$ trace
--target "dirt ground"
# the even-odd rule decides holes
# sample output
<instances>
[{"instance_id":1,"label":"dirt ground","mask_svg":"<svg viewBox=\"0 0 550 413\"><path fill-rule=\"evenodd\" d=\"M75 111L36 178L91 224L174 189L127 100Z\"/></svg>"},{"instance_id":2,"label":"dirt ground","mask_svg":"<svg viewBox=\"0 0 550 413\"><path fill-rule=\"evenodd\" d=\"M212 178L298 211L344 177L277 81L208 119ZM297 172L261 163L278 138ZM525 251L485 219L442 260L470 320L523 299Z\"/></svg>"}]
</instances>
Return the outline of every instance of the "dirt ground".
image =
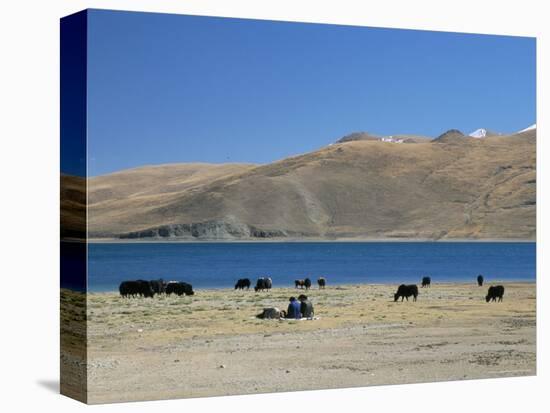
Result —
<instances>
[{"instance_id":1,"label":"dirt ground","mask_svg":"<svg viewBox=\"0 0 550 413\"><path fill-rule=\"evenodd\" d=\"M315 307L317 320L292 321L262 320L253 317L265 307L286 308L289 296L302 293L292 288L278 288L266 293L228 290L197 290L195 296L123 299L114 293L94 293L88 295L87 401L91 403L255 393L498 377L536 375L536 289L534 283L504 283L506 290L503 303L485 303L486 288L471 284L437 284L421 289L418 301L392 302L396 285L329 286L324 290L313 289L307 292Z\"/></svg>"}]
</instances>

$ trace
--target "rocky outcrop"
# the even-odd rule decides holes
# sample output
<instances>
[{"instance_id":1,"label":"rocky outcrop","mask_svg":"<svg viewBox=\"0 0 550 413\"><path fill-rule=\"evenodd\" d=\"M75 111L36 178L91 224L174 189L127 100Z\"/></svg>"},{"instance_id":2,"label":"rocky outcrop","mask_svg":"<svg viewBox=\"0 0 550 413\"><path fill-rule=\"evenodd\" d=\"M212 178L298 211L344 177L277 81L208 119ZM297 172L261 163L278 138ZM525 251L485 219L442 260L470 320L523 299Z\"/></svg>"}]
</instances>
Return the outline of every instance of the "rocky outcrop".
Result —
<instances>
[{"instance_id":1,"label":"rocky outcrop","mask_svg":"<svg viewBox=\"0 0 550 413\"><path fill-rule=\"evenodd\" d=\"M140 239L144 238L181 239L224 240L239 239L274 238L284 238L291 235L284 231L260 229L246 224L221 220L187 224L178 224L166 225L128 233L120 235L120 239Z\"/></svg>"},{"instance_id":2,"label":"rocky outcrop","mask_svg":"<svg viewBox=\"0 0 550 413\"><path fill-rule=\"evenodd\" d=\"M342 143L356 141L365 141L363 140L372 141L376 141L380 140L380 137L371 134L367 132L354 132L352 133L347 135L343 137L336 141L336 143Z\"/></svg>"}]
</instances>

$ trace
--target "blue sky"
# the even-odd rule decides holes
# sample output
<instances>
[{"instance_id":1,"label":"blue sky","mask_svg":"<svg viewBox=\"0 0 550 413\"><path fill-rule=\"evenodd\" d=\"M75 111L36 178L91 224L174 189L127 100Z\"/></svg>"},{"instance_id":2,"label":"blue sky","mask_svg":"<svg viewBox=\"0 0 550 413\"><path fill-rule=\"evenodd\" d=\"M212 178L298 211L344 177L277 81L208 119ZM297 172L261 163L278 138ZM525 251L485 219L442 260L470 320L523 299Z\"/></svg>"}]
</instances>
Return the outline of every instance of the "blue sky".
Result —
<instances>
[{"instance_id":1,"label":"blue sky","mask_svg":"<svg viewBox=\"0 0 550 413\"><path fill-rule=\"evenodd\" d=\"M526 38L250 20L93 10L88 15L88 93L89 173L93 176L142 165L178 162L241 162L264 163L317 149L351 132L364 131L385 135L404 133L435 136L453 127L468 133L481 127L501 132L512 132L536 123L535 38Z\"/></svg>"}]
</instances>

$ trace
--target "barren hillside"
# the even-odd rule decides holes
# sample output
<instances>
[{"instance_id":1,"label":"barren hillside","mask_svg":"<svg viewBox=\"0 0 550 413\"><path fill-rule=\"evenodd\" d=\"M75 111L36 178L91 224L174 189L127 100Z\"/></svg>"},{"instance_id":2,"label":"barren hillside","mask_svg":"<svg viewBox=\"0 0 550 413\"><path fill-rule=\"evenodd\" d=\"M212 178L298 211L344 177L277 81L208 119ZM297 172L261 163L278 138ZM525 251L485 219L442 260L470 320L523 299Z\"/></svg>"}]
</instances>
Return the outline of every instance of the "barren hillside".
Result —
<instances>
[{"instance_id":1,"label":"barren hillside","mask_svg":"<svg viewBox=\"0 0 550 413\"><path fill-rule=\"evenodd\" d=\"M335 144L310 153L265 165L233 164L222 165L180 164L138 168L89 179L89 237L213 239L304 238L319 239L351 238L496 239L535 239L536 183L536 129L519 134L473 139L454 132L434 141L420 140L413 144L399 144L369 140L353 140Z\"/></svg>"},{"instance_id":2,"label":"barren hillside","mask_svg":"<svg viewBox=\"0 0 550 413\"><path fill-rule=\"evenodd\" d=\"M84 178L65 174L61 174L60 181L60 235L62 239L85 239L86 233L86 182Z\"/></svg>"}]
</instances>

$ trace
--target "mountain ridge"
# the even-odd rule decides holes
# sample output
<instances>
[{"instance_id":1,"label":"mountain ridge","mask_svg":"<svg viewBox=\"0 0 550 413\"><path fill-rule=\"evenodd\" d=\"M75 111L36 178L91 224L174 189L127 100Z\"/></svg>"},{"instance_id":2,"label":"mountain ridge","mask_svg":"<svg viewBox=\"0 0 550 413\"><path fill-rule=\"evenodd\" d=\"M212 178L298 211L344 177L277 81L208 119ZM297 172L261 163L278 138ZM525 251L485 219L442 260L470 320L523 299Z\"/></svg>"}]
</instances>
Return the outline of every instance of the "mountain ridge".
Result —
<instances>
[{"instance_id":1,"label":"mountain ridge","mask_svg":"<svg viewBox=\"0 0 550 413\"><path fill-rule=\"evenodd\" d=\"M536 182L535 159L536 128L519 134L492 136L481 139L469 138L458 131L412 145L396 145L376 140L352 140L333 144L315 151L263 165L245 164L177 164L137 168L89 179L88 231L91 238L169 240L342 239L535 239Z\"/></svg>"}]
</instances>

